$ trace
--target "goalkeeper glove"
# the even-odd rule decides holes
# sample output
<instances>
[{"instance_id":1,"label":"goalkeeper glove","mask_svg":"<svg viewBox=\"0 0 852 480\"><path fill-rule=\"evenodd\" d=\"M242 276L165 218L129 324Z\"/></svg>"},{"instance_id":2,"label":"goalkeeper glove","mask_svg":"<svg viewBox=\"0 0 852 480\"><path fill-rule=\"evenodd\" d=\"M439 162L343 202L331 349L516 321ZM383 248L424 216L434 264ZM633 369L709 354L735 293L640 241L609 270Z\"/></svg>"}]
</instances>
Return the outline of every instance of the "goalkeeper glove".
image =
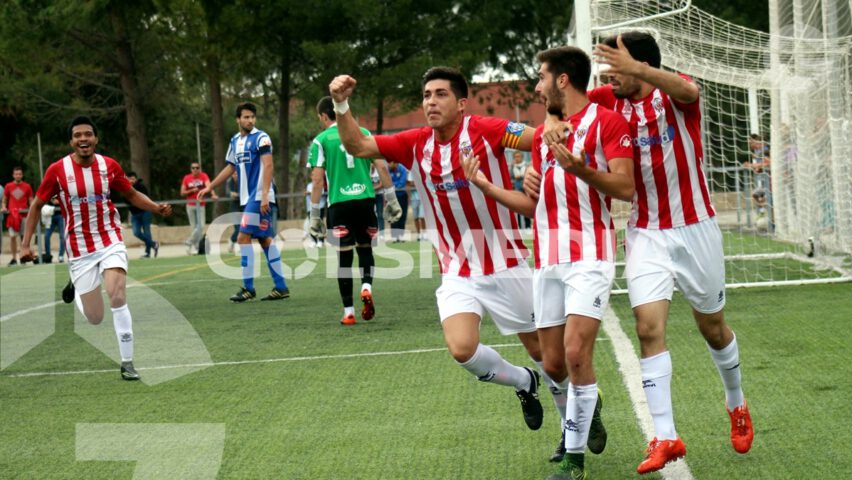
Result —
<instances>
[{"instance_id":1,"label":"goalkeeper glove","mask_svg":"<svg viewBox=\"0 0 852 480\"><path fill-rule=\"evenodd\" d=\"M309 231L310 235L319 239L324 239L326 234L326 227L320 215L320 206L312 204L310 214L310 224Z\"/></svg>"},{"instance_id":2,"label":"goalkeeper glove","mask_svg":"<svg viewBox=\"0 0 852 480\"><path fill-rule=\"evenodd\" d=\"M385 204L383 212L384 217L389 223L393 223L399 220L402 216L403 212L396 196L394 187L384 189L384 202Z\"/></svg>"}]
</instances>

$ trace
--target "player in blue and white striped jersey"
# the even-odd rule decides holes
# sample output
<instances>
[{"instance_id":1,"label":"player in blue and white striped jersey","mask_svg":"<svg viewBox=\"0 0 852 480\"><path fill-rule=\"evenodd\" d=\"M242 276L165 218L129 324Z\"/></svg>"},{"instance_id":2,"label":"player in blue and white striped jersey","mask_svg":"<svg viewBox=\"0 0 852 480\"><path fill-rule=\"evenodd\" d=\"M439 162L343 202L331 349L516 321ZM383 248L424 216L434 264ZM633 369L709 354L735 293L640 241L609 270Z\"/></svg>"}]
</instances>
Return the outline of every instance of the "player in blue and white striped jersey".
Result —
<instances>
[{"instance_id":1,"label":"player in blue and white striped jersey","mask_svg":"<svg viewBox=\"0 0 852 480\"><path fill-rule=\"evenodd\" d=\"M270 204L274 204L272 143L268 134L256 128L256 106L249 102L238 104L236 111L236 120L240 131L232 137L226 157L226 166L209 185L198 193L199 200L217 186L225 182L233 172L237 171L241 207L243 211L237 242L240 246L243 286L230 300L236 302L242 302L256 298L253 282L253 266L254 256L250 240L255 237L263 248L275 287L261 300L277 300L289 297L289 291L284 280L280 252L273 242L275 229L273 223L276 219L272 218Z\"/></svg>"}]
</instances>

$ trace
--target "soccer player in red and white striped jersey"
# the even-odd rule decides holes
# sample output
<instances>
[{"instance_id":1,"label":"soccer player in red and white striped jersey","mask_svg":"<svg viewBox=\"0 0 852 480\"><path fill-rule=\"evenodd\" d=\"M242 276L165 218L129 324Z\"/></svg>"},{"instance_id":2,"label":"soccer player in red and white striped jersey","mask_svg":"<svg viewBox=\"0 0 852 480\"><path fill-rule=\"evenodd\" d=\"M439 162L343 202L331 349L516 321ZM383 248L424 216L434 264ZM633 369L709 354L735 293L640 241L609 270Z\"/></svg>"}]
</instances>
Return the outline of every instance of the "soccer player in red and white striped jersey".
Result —
<instances>
[{"instance_id":1,"label":"soccer player in red and white striped jersey","mask_svg":"<svg viewBox=\"0 0 852 480\"><path fill-rule=\"evenodd\" d=\"M726 405L731 421L731 441L736 452L747 453L753 440L753 428L741 386L740 364L735 334L724 320L725 280L722 236L716 221L702 167L703 152L701 143L699 89L689 77L660 69L661 59L658 45L650 33L630 32L608 39L594 50L597 60L609 66L610 84L590 91L591 99L623 115L633 129L636 193L628 226L626 275L640 343L643 385L657 434L648 449L648 456L637 469L640 474L658 470L668 462L685 455L685 446L675 431L671 398L672 363L665 341L665 329L673 287L677 286L690 302L699 330L704 337L722 379L726 394Z\"/></svg>"},{"instance_id":2,"label":"soccer player in red and white striped jersey","mask_svg":"<svg viewBox=\"0 0 852 480\"><path fill-rule=\"evenodd\" d=\"M591 61L583 51L575 47L559 47L540 52L537 57L540 65L536 91L543 99L548 113L567 123L571 132L564 143L544 144L542 140L543 125L535 130L531 168L541 175L542 180L536 200L524 193L494 186L478 173L478 162L474 160L466 165L468 178L488 196L524 215L534 215L535 273L533 291L536 319L546 372L560 390L567 394L565 407L560 409L563 422L563 443L557 450L565 456L560 469L572 479L584 476L584 452L587 445L593 453L600 453L606 445L606 433L600 418L600 402L593 364L593 352L602 314L607 305L615 270L615 229L610 213L611 196L630 202L634 193L632 143L627 122L618 114L589 101L586 91L591 71Z\"/></svg>"},{"instance_id":3,"label":"soccer player in red and white striped jersey","mask_svg":"<svg viewBox=\"0 0 852 480\"><path fill-rule=\"evenodd\" d=\"M509 210L470 186L461 163L462 153L472 153L482 159L483 174L496 184L510 188L511 181L504 153L506 147L530 150L534 129L506 120L465 114L468 94L467 81L459 71L445 67L434 67L424 74L422 105L428 126L391 135L364 136L349 110L348 102L357 81L348 75L337 76L330 84L330 92L335 104L340 137L348 153L359 158L383 158L400 163L410 170L424 206L428 234L437 255L442 274L441 286L436 293L442 326L449 351L460 366L483 381L514 387L521 401L526 423L531 430L541 428L542 410L538 397L539 375L534 370L509 364L497 351L480 343L479 328L482 316L488 312L503 335L517 334L532 359L540 365L541 354L534 322L529 268L525 260L528 254L518 232L516 218Z\"/></svg>"},{"instance_id":4,"label":"soccer player in red and white striped jersey","mask_svg":"<svg viewBox=\"0 0 852 480\"><path fill-rule=\"evenodd\" d=\"M104 308L100 286L102 282L109 297L121 359L121 377L126 380L136 380L140 378L132 363L133 351L132 319L126 301L127 253L122 239L119 213L110 199L111 190L121 192L127 201L138 208L167 216L171 214L171 206L164 204L157 204L133 188L119 164L111 158L95 153L98 140L96 125L87 117L79 116L73 119L69 128L70 144L74 152L60 159L49 166L30 208L23 241L22 258L31 258L33 254L29 246L36 227L41 207L54 196L58 196L66 228L65 234L71 278L76 294L77 306L91 324L98 324L103 320Z\"/></svg>"}]
</instances>

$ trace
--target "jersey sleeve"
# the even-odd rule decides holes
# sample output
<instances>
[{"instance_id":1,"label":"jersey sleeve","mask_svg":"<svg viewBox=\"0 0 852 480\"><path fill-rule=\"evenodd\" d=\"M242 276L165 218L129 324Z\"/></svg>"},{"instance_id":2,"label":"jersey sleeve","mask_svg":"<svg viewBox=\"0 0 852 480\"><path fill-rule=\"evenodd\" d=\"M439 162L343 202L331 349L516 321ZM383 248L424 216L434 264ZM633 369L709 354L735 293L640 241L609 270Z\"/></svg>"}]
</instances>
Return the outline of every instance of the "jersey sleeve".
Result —
<instances>
[{"instance_id":1,"label":"jersey sleeve","mask_svg":"<svg viewBox=\"0 0 852 480\"><path fill-rule=\"evenodd\" d=\"M604 85L593 89L588 92L588 97L591 102L596 103L606 108L611 110L615 108L616 99L613 93L613 89L611 85Z\"/></svg>"},{"instance_id":2,"label":"jersey sleeve","mask_svg":"<svg viewBox=\"0 0 852 480\"><path fill-rule=\"evenodd\" d=\"M410 169L414 162L414 150L417 144L420 129L411 129L391 135L378 135L374 136L378 148L383 158L389 161L394 161Z\"/></svg>"},{"instance_id":3,"label":"jersey sleeve","mask_svg":"<svg viewBox=\"0 0 852 480\"><path fill-rule=\"evenodd\" d=\"M132 186L121 166L115 160L111 160L108 168L109 170L110 183L109 184L110 190L122 193L131 190Z\"/></svg>"},{"instance_id":4,"label":"jersey sleeve","mask_svg":"<svg viewBox=\"0 0 852 480\"><path fill-rule=\"evenodd\" d=\"M58 164L55 163L49 166L41 183L35 195L44 203L48 203L51 198L59 193L59 187ZM8 189L5 190L4 195L8 194Z\"/></svg>"},{"instance_id":5,"label":"jersey sleeve","mask_svg":"<svg viewBox=\"0 0 852 480\"><path fill-rule=\"evenodd\" d=\"M604 115L601 115L600 126L600 139L605 158L608 160L616 158L633 158L633 141L627 121L620 115L610 111L606 111Z\"/></svg>"},{"instance_id":6,"label":"jersey sleeve","mask_svg":"<svg viewBox=\"0 0 852 480\"><path fill-rule=\"evenodd\" d=\"M232 139L229 143L225 158L226 163L230 164L236 167L236 162L235 153L233 149L234 144Z\"/></svg>"},{"instance_id":7,"label":"jersey sleeve","mask_svg":"<svg viewBox=\"0 0 852 480\"><path fill-rule=\"evenodd\" d=\"M325 159L323 146L319 140L319 137L316 137L311 143L309 151L309 155L307 165L312 168L325 168Z\"/></svg>"},{"instance_id":8,"label":"jersey sleeve","mask_svg":"<svg viewBox=\"0 0 852 480\"><path fill-rule=\"evenodd\" d=\"M272 154L272 144L271 139L268 134L264 132L259 135L257 142L258 154L261 155Z\"/></svg>"},{"instance_id":9,"label":"jersey sleeve","mask_svg":"<svg viewBox=\"0 0 852 480\"><path fill-rule=\"evenodd\" d=\"M530 164L535 171L540 174L543 172L541 167L542 161L541 151L542 139L543 125L536 128L533 140L531 155L531 162Z\"/></svg>"}]
</instances>

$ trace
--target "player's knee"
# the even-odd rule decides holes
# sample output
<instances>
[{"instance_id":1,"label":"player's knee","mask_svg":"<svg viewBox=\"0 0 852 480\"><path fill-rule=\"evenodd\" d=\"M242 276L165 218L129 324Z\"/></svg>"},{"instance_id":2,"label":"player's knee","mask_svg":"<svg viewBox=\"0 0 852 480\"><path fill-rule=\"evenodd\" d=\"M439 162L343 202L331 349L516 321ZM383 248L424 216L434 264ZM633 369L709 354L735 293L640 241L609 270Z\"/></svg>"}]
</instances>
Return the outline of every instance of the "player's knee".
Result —
<instances>
[{"instance_id":1,"label":"player's knee","mask_svg":"<svg viewBox=\"0 0 852 480\"><path fill-rule=\"evenodd\" d=\"M474 355L476 351L477 345L471 345L464 343L451 343L447 345L450 353L456 362L461 363L465 363L471 359Z\"/></svg>"},{"instance_id":2,"label":"player's knee","mask_svg":"<svg viewBox=\"0 0 852 480\"><path fill-rule=\"evenodd\" d=\"M636 331L638 339L642 343L654 342L662 340L664 337L665 331L665 327L663 323L655 322L637 322L636 327Z\"/></svg>"},{"instance_id":3,"label":"player's knee","mask_svg":"<svg viewBox=\"0 0 852 480\"><path fill-rule=\"evenodd\" d=\"M567 373L564 356L560 355L554 355L549 358L545 357L542 363L543 369L548 376L553 379L563 379L566 377Z\"/></svg>"},{"instance_id":4,"label":"player's knee","mask_svg":"<svg viewBox=\"0 0 852 480\"><path fill-rule=\"evenodd\" d=\"M103 320L104 315L103 312L84 312L84 315L89 323L93 325L99 325Z\"/></svg>"}]
</instances>

